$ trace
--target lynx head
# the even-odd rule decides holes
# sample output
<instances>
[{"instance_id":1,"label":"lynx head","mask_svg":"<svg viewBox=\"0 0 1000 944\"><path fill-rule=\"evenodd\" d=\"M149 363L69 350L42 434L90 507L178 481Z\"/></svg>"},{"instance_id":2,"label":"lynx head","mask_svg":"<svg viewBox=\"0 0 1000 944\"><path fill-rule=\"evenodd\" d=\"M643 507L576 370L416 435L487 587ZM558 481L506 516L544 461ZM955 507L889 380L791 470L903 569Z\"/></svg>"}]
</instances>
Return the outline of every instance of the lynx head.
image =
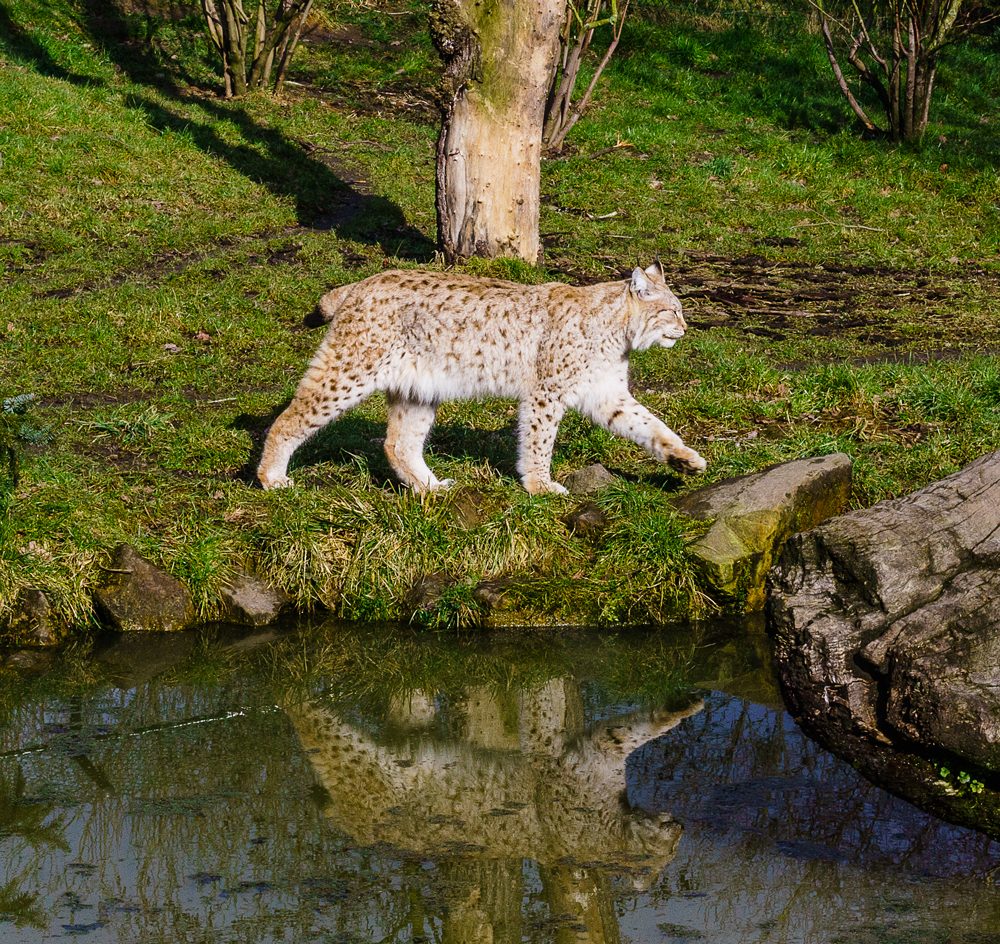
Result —
<instances>
[{"instance_id":1,"label":"lynx head","mask_svg":"<svg viewBox=\"0 0 1000 944\"><path fill-rule=\"evenodd\" d=\"M653 264L644 270L638 267L634 269L628 288L630 307L630 319L631 349L644 350L654 345L658 345L669 348L684 335L687 326L683 317L681 303L666 284L661 264L658 259Z\"/></svg>"}]
</instances>

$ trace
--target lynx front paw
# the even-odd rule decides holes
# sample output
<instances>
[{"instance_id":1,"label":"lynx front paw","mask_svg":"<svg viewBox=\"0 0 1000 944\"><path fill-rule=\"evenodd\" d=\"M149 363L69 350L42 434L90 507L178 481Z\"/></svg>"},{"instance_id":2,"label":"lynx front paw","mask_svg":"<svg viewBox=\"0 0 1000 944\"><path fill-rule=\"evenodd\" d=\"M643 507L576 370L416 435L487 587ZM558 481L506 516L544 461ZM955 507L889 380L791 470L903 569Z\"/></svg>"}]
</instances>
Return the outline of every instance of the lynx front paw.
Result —
<instances>
[{"instance_id":1,"label":"lynx front paw","mask_svg":"<svg viewBox=\"0 0 1000 944\"><path fill-rule=\"evenodd\" d=\"M436 492L449 490L455 486L457 480L451 479L440 480L432 476L430 481L425 485L415 482L411 486L412 490L419 495L424 495Z\"/></svg>"},{"instance_id":2,"label":"lynx front paw","mask_svg":"<svg viewBox=\"0 0 1000 944\"><path fill-rule=\"evenodd\" d=\"M707 463L697 452L686 447L682 447L674 451L667 459L667 464L675 470L684 473L700 473L706 471Z\"/></svg>"}]
</instances>

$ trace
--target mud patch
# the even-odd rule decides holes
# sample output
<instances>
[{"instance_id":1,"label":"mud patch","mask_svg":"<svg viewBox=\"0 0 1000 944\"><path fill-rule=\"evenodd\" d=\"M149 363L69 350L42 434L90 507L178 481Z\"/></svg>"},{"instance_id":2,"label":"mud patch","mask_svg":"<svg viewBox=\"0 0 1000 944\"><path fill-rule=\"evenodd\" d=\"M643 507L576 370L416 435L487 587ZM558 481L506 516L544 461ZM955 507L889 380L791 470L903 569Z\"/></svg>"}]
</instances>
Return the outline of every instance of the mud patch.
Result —
<instances>
[{"instance_id":1,"label":"mud patch","mask_svg":"<svg viewBox=\"0 0 1000 944\"><path fill-rule=\"evenodd\" d=\"M49 407L92 408L97 407L118 406L126 404L141 402L147 402L152 398L149 391L136 388L121 388L114 391L92 391L74 392L66 396L48 397L42 397L39 402L40 406Z\"/></svg>"},{"instance_id":2,"label":"mud patch","mask_svg":"<svg viewBox=\"0 0 1000 944\"><path fill-rule=\"evenodd\" d=\"M962 273L943 275L924 269L907 270L830 262L820 265L753 254L736 258L691 251L684 254L688 260L665 263L667 280L683 303L691 332L725 329L770 343L790 342L809 343L811 338L845 340L858 350L858 357L843 359L852 363L927 362L958 357L971 351L991 351L1000 347L1000 326L963 318L966 296L1000 294L1000 275L971 267ZM581 284L592 284L608 278L580 273L570 258L553 258L548 268ZM564 233L545 233L546 246L557 246ZM789 370L804 364L788 363Z\"/></svg>"}]
</instances>

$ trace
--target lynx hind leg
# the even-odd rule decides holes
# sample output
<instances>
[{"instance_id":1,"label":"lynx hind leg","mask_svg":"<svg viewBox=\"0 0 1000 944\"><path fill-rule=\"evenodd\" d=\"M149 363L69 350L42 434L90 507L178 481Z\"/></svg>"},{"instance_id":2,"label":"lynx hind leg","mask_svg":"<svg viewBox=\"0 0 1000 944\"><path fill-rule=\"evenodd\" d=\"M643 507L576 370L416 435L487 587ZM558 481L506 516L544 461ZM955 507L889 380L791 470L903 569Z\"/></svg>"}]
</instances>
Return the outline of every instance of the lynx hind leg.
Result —
<instances>
[{"instance_id":1,"label":"lynx hind leg","mask_svg":"<svg viewBox=\"0 0 1000 944\"><path fill-rule=\"evenodd\" d=\"M568 489L551 479L551 461L559 424L565 411L565 406L558 400L543 393L534 393L521 402L519 414L519 457L517 466L524 488L531 494L568 494Z\"/></svg>"},{"instance_id":2,"label":"lynx hind leg","mask_svg":"<svg viewBox=\"0 0 1000 944\"><path fill-rule=\"evenodd\" d=\"M426 464L423 453L426 440L435 419L437 404L426 404L404 398L391 392L387 396L387 429L384 450L389 463L401 482L421 494L449 487L454 484L453 480L439 480Z\"/></svg>"},{"instance_id":3,"label":"lynx hind leg","mask_svg":"<svg viewBox=\"0 0 1000 944\"><path fill-rule=\"evenodd\" d=\"M599 404L593 409L586 411L592 419L612 432L629 439L640 445L656 459L683 473L702 473L707 467L705 460L694 450L687 447L679 436L626 392Z\"/></svg>"},{"instance_id":4,"label":"lynx hind leg","mask_svg":"<svg viewBox=\"0 0 1000 944\"><path fill-rule=\"evenodd\" d=\"M287 466L296 449L321 429L364 400L374 389L373 380L353 371L343 372L339 361L329 362L320 356L322 348L303 378L291 403L275 421L268 433L257 472L258 479L265 490L292 486L294 482L287 476Z\"/></svg>"}]
</instances>

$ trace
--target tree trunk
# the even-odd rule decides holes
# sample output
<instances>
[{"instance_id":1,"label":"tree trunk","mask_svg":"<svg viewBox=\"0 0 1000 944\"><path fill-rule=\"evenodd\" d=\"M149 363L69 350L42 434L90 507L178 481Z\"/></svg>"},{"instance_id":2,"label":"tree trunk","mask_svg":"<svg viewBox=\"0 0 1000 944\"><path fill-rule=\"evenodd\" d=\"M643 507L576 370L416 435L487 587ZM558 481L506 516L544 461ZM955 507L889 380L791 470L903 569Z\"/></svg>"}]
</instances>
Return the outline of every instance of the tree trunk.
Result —
<instances>
[{"instance_id":1,"label":"tree trunk","mask_svg":"<svg viewBox=\"0 0 1000 944\"><path fill-rule=\"evenodd\" d=\"M503 0L489 5L470 0L435 0L431 15L431 34L447 65L440 101L444 120L437 145L437 212L439 244L449 264L474 256L516 256L534 264L539 256L539 211L541 144L545 105L559 49L559 36L566 10L565 0Z\"/></svg>"},{"instance_id":2,"label":"tree trunk","mask_svg":"<svg viewBox=\"0 0 1000 944\"><path fill-rule=\"evenodd\" d=\"M277 92L283 83L290 59L312 4L312 0L281 0L274 14L268 17L265 0L258 0L252 16L244 9L243 0L202 0L202 7L212 39L222 58L226 98L239 97L246 94L248 89L268 88L276 56L280 60ZM247 70L248 57L250 62L249 74Z\"/></svg>"},{"instance_id":3,"label":"tree trunk","mask_svg":"<svg viewBox=\"0 0 1000 944\"><path fill-rule=\"evenodd\" d=\"M245 66L246 49L244 29L247 19L241 5L230 0L222 0L223 14L224 57L231 79L232 95L239 98L247 93Z\"/></svg>"}]
</instances>

